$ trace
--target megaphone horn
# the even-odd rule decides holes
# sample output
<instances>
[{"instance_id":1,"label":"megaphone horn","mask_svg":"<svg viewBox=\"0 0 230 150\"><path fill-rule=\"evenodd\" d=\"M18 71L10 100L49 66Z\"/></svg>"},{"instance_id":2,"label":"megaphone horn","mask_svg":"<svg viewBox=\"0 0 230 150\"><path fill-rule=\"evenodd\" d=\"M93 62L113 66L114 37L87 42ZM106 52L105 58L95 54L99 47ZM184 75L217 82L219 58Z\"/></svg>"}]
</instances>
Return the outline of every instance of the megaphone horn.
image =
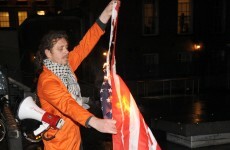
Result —
<instances>
[{"instance_id":1,"label":"megaphone horn","mask_svg":"<svg viewBox=\"0 0 230 150\"><path fill-rule=\"evenodd\" d=\"M18 117L20 120L27 119L34 119L41 122L42 121L42 117L45 113L45 111L37 106L33 100L31 96L27 97L20 103L18 110Z\"/></svg>"},{"instance_id":2,"label":"megaphone horn","mask_svg":"<svg viewBox=\"0 0 230 150\"><path fill-rule=\"evenodd\" d=\"M54 128L57 129L61 129L61 128L64 124L64 120L59 117L60 116L54 115L53 115L45 111L37 106L33 100L31 96L27 96L20 104L17 113L18 117L20 120L27 119L33 119L39 121L43 123L35 132L35 135L39 134L48 128L49 126Z\"/></svg>"}]
</instances>

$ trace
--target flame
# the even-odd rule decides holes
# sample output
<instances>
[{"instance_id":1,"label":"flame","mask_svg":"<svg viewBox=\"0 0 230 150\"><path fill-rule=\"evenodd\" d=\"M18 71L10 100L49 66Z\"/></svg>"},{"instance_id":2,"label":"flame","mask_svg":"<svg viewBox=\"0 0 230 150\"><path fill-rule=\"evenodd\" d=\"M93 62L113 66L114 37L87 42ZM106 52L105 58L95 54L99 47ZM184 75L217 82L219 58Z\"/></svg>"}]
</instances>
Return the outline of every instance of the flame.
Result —
<instances>
[{"instance_id":1,"label":"flame","mask_svg":"<svg viewBox=\"0 0 230 150\"><path fill-rule=\"evenodd\" d=\"M116 103L116 107L120 109L122 108L124 112L125 113L129 113L130 111L130 107L129 102L126 96L122 96L121 99L121 104L119 101Z\"/></svg>"}]
</instances>

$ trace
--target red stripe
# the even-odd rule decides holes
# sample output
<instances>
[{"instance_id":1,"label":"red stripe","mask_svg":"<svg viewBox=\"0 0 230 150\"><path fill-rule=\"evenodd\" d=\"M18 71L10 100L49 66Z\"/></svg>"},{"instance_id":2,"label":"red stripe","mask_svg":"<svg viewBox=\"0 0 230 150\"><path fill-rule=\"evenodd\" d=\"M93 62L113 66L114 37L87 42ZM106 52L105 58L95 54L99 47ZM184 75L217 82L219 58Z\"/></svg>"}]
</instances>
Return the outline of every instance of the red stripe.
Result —
<instances>
[{"instance_id":1,"label":"red stripe","mask_svg":"<svg viewBox=\"0 0 230 150\"><path fill-rule=\"evenodd\" d=\"M122 107L124 114L123 128L124 140L124 147L125 149L129 149L130 132L130 121L129 123L130 117L130 94L127 89L127 88L119 77L119 76L116 75L117 78L119 78L120 88L120 95L121 93L120 97L121 96Z\"/></svg>"},{"instance_id":2,"label":"red stripe","mask_svg":"<svg viewBox=\"0 0 230 150\"><path fill-rule=\"evenodd\" d=\"M120 106L119 100L118 97L116 90L114 78L113 77L111 72L111 78L112 94L112 106L113 120L114 118L117 122L116 123L117 131L118 131L116 135L113 135L113 150L122 150L124 149L123 144L122 138L121 138L123 134L122 133L123 129L122 131L123 122L122 117L123 116L119 106Z\"/></svg>"},{"instance_id":3,"label":"red stripe","mask_svg":"<svg viewBox=\"0 0 230 150\"><path fill-rule=\"evenodd\" d=\"M143 121L142 115L140 114L139 113L140 123L140 127L139 142L140 140L138 147L138 149L142 150L143 149L148 150L149 149L148 145L149 141L149 138L146 131L145 124Z\"/></svg>"}]
</instances>

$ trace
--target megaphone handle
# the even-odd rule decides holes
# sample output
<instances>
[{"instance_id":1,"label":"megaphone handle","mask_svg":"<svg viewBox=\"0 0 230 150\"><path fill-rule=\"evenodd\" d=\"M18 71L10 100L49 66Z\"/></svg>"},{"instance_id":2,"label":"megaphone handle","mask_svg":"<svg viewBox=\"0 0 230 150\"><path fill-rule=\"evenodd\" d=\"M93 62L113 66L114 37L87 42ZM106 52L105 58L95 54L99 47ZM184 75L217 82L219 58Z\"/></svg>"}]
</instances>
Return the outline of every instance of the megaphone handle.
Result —
<instances>
[{"instance_id":1,"label":"megaphone handle","mask_svg":"<svg viewBox=\"0 0 230 150\"><path fill-rule=\"evenodd\" d=\"M39 126L39 128L34 131L34 135L36 136L49 128L49 124L45 122L41 122L43 123Z\"/></svg>"},{"instance_id":2,"label":"megaphone handle","mask_svg":"<svg viewBox=\"0 0 230 150\"><path fill-rule=\"evenodd\" d=\"M48 137L44 134L49 130L47 130L43 132L42 135L42 139L46 140L47 141L54 139L56 135L59 130L57 130L55 134L49 137Z\"/></svg>"}]
</instances>

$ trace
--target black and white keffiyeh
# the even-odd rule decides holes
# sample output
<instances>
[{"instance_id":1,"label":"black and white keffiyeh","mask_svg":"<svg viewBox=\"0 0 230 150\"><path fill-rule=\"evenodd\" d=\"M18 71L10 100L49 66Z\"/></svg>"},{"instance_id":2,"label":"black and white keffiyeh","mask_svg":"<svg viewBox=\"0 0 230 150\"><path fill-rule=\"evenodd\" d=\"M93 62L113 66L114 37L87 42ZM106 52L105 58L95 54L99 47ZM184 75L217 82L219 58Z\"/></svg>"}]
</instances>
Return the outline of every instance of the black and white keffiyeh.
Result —
<instances>
[{"instance_id":1,"label":"black and white keffiyeh","mask_svg":"<svg viewBox=\"0 0 230 150\"><path fill-rule=\"evenodd\" d=\"M84 104L83 99L87 101L89 100L86 98L82 98L81 94L80 87L75 76L71 70L68 64L67 65L63 65L56 63L55 63L48 59L45 59L43 62L45 66L59 78L60 78L62 82L67 88L73 99L74 98L77 102L77 103L87 109L90 107L86 104Z\"/></svg>"}]
</instances>

